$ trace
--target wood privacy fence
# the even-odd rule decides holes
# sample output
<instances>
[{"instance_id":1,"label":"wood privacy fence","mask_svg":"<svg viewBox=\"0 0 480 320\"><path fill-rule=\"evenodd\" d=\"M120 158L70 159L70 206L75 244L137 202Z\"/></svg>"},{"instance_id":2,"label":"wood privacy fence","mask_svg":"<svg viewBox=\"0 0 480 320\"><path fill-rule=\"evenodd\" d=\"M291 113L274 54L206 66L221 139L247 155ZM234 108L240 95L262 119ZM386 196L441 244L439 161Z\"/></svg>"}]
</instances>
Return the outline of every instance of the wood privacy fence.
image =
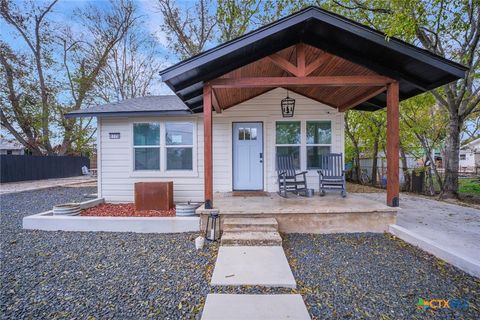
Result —
<instances>
[{"instance_id":1,"label":"wood privacy fence","mask_svg":"<svg viewBox=\"0 0 480 320\"><path fill-rule=\"evenodd\" d=\"M42 156L20 155L0 155L0 183L31 180L36 180L77 176L82 176L82 166L86 166L89 167L89 158L81 156Z\"/></svg>"}]
</instances>

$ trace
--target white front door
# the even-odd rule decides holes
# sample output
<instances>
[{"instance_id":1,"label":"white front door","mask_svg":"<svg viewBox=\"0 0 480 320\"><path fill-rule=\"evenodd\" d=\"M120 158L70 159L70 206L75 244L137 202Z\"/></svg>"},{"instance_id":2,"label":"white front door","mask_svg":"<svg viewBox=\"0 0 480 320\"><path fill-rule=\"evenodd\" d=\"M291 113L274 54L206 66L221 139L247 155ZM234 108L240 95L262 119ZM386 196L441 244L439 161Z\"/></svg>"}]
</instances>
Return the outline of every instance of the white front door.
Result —
<instances>
[{"instance_id":1,"label":"white front door","mask_svg":"<svg viewBox=\"0 0 480 320\"><path fill-rule=\"evenodd\" d=\"M233 123L233 190L263 190L263 123L256 122L243 123Z\"/></svg>"}]
</instances>

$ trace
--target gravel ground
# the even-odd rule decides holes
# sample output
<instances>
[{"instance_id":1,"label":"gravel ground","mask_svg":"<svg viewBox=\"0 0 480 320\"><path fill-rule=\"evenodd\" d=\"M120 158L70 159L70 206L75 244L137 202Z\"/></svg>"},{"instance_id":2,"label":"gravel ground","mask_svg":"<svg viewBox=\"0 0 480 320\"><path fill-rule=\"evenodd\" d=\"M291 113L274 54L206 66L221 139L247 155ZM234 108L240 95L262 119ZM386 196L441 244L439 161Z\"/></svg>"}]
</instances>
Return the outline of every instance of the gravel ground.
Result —
<instances>
[{"instance_id":1,"label":"gravel ground","mask_svg":"<svg viewBox=\"0 0 480 320\"><path fill-rule=\"evenodd\" d=\"M226 288L210 288L209 284L217 249L215 245L196 253L193 247L194 233L157 235L150 234L58 232L25 231L21 230L21 217L46 210L54 204L83 199L83 194L95 192L94 188L55 188L1 196L2 265L1 269L1 314L4 319L40 318L57 319L106 319L140 319L148 318L171 319L199 318L206 295L211 292L260 293L301 293L313 318L317 319L374 318L378 319L445 318L479 319L480 281L401 241L382 234L314 235L284 235L284 247L298 285L298 289L268 289L256 287ZM444 299L461 298L470 301L470 308L465 311L442 310L432 314L416 309L417 298L432 299Z\"/></svg>"},{"instance_id":2,"label":"gravel ground","mask_svg":"<svg viewBox=\"0 0 480 320\"><path fill-rule=\"evenodd\" d=\"M402 241L387 234L371 234L288 235L284 239L284 247L298 285L298 292L302 294L312 317L318 319L335 318L413 319L419 318L452 319L480 319L480 279L471 276ZM428 299L448 299L459 298L468 300L471 306L465 311L446 309L437 311L433 314L417 309L416 305L419 298Z\"/></svg>"},{"instance_id":3,"label":"gravel ground","mask_svg":"<svg viewBox=\"0 0 480 320\"><path fill-rule=\"evenodd\" d=\"M195 251L192 239L197 235L190 233L157 235L151 234L22 231L21 218L26 215L47 210L54 204L81 199L83 194L95 192L94 188L56 188L1 196L2 261L1 284L1 319L21 319L25 318L40 319L103 319L107 318L126 319L138 319L149 318L174 319L191 318L200 312L209 289L208 282L216 251L213 246L199 253Z\"/></svg>"}]
</instances>

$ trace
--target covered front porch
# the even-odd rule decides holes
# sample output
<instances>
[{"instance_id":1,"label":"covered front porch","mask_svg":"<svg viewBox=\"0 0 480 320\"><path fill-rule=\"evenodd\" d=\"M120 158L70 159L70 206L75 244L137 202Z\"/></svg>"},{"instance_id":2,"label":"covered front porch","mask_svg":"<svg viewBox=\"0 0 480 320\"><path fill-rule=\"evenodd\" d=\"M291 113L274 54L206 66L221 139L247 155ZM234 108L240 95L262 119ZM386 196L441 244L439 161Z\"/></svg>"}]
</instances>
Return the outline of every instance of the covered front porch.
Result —
<instances>
[{"instance_id":1,"label":"covered front porch","mask_svg":"<svg viewBox=\"0 0 480 320\"><path fill-rule=\"evenodd\" d=\"M221 224L225 218L275 218L278 223L279 231L285 233L338 233L361 232L384 232L388 230L388 225L396 223L397 208L390 207L378 201L368 199L359 194L351 193L344 199L336 192L328 193L323 197L315 196L308 198L294 195L284 198L275 193L263 193L247 195L234 193L215 193L213 198L216 210L220 212ZM211 210L202 206L197 211L202 221L202 226L206 224L206 219Z\"/></svg>"},{"instance_id":2,"label":"covered front porch","mask_svg":"<svg viewBox=\"0 0 480 320\"><path fill-rule=\"evenodd\" d=\"M389 208L399 206L399 102L462 77L464 72L460 66L394 38L386 39L383 34L316 8L309 8L207 51L162 71L162 79L190 109L192 113L201 113L203 120L203 191L206 210L218 208L222 215L235 215L234 206L244 208L245 214L274 214L279 217L292 215L291 220L301 221L302 215L319 216L318 226L337 226L333 214L360 223L353 215L361 215L374 221L387 211L390 218L394 216ZM232 157L218 154L219 149L231 154L234 150L232 135L232 110L246 110L237 121L247 121L257 133L264 127L254 127L255 121L270 125L260 152L256 151L257 157L249 161L266 162L255 175L264 177L263 191L273 192L272 187L265 187L265 181L271 186L275 178L275 161L281 144L293 152L299 154L296 169L315 174L317 169L309 157L320 157L320 151L309 152L311 146L322 148L324 143L309 142L309 125L320 127L319 123L330 115L338 116L351 109L373 112L385 108L387 115L386 153L387 161L387 180L386 205L365 202L357 196L349 195L344 200L337 195L304 199L281 199L274 195L259 199L243 199L217 194L218 191L236 191L235 185L230 183L234 174ZM278 99L278 109L268 108L263 102L241 109L247 102L275 91L278 87L314 101L316 110L307 108L305 104L302 114L291 112L291 119L297 122L297 134L288 135L287 142L281 142L273 128L273 122L279 122L283 114ZM343 143L331 143L330 152L344 152L343 138L337 134L336 138ZM330 128L343 126L343 121L333 121ZM229 125L218 131L220 121ZM253 172L246 169L241 174ZM282 210L292 210L285 214Z\"/></svg>"}]
</instances>

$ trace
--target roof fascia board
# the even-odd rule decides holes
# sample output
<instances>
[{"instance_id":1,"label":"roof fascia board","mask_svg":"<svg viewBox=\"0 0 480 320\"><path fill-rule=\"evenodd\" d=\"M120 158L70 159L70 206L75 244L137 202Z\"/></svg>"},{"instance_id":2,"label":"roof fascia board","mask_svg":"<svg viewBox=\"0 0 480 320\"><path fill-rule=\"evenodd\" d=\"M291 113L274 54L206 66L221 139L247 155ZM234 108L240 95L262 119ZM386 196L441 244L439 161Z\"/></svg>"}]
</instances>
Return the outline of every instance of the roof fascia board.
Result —
<instances>
[{"instance_id":1,"label":"roof fascia board","mask_svg":"<svg viewBox=\"0 0 480 320\"><path fill-rule=\"evenodd\" d=\"M178 115L190 115L193 113L188 110L173 110L171 111L137 111L115 112L82 112L68 113L64 116L67 118L88 117L130 117L151 116L155 116Z\"/></svg>"},{"instance_id":2,"label":"roof fascia board","mask_svg":"<svg viewBox=\"0 0 480 320\"><path fill-rule=\"evenodd\" d=\"M321 21L348 31L359 36L360 36L366 40L374 42L380 45L384 45L390 49L400 52L418 60L456 76L460 77L464 77L466 71L460 71L459 69L467 70L467 67L449 60L422 49L396 38L385 39L386 36L381 32L372 29L354 21L327 11L317 9L314 16ZM433 63L430 59L437 61L440 65ZM318 16L325 17L326 19L319 18Z\"/></svg>"}]
</instances>

